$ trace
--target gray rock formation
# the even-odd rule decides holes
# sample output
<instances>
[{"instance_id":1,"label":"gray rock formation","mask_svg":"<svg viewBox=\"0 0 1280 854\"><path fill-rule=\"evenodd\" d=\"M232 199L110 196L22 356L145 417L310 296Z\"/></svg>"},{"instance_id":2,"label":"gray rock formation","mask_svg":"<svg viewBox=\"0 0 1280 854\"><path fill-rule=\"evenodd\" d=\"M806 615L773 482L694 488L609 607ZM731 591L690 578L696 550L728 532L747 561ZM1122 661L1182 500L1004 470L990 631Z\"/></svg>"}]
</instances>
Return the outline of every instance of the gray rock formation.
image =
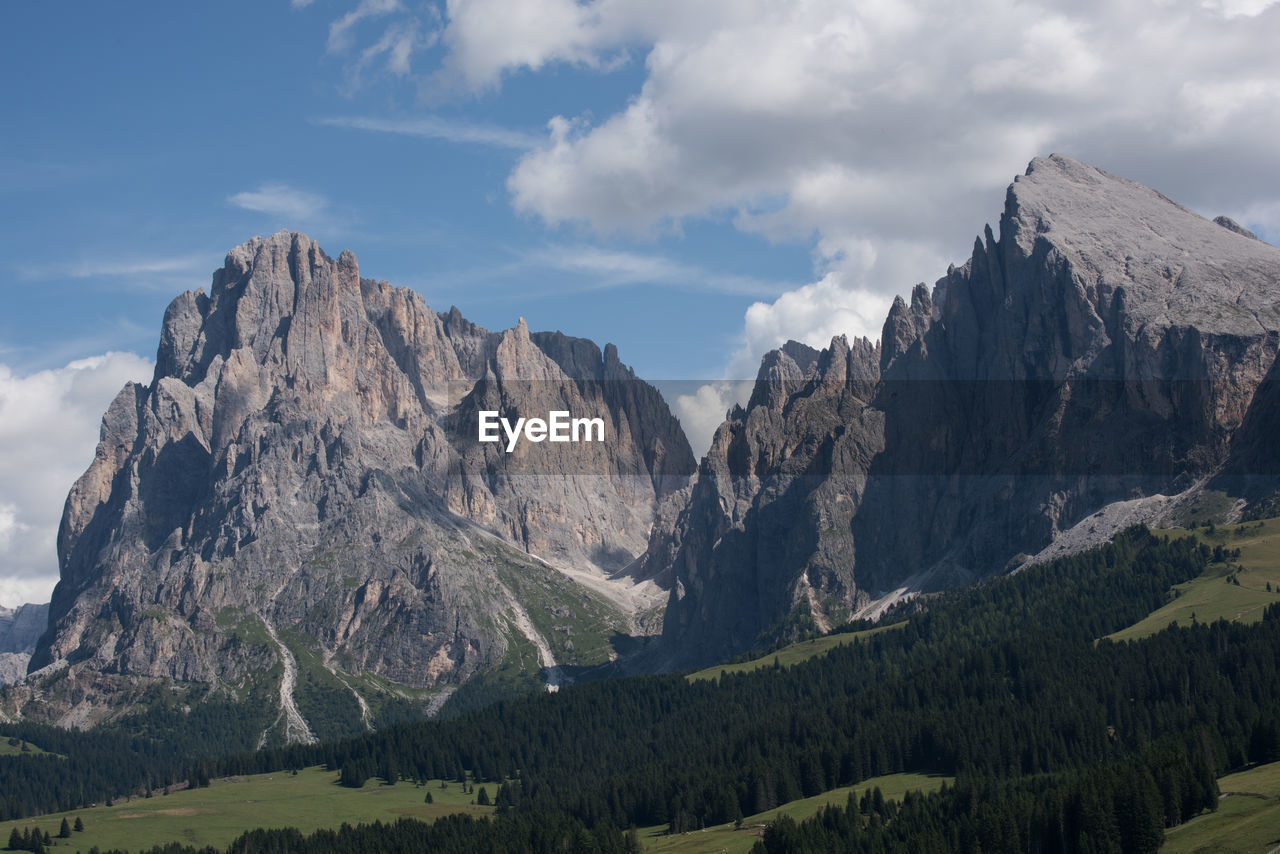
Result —
<instances>
[{"instance_id":1,"label":"gray rock formation","mask_svg":"<svg viewBox=\"0 0 1280 854\"><path fill-rule=\"evenodd\" d=\"M531 337L524 323L497 334L465 321L456 308L438 316L413 292L361 277L352 253L332 259L304 235L283 232L233 248L209 291L182 294L166 310L152 384L126 386L106 413L95 459L68 496L58 542L61 571L46 632L31 661L32 670L67 662L70 677L25 712L88 724L114 712L152 682L198 684L243 693L278 661L282 712L289 708L290 665L326 669L367 715L366 676L418 690L456 686L479 672L516 658L554 680L559 664L591 664L612 654L605 643L584 641L623 629L661 593L653 583L610 578L610 571L642 552L665 483L693 470L688 443L660 397L618 362L616 352L558 335ZM478 403L505 413L544 417L551 408L608 420L608 442L590 445L529 445L512 454L475 441ZM305 738L307 726L290 711L265 738Z\"/></svg>"},{"instance_id":2,"label":"gray rock formation","mask_svg":"<svg viewBox=\"0 0 1280 854\"><path fill-rule=\"evenodd\" d=\"M0 607L0 684L12 684L25 676L29 660L41 635L47 626L49 608L47 604L24 604L15 609Z\"/></svg>"},{"instance_id":3,"label":"gray rock formation","mask_svg":"<svg viewBox=\"0 0 1280 854\"><path fill-rule=\"evenodd\" d=\"M872 613L897 592L950 586L1003 570L1018 553L1035 554L1076 523L1113 502L1184 490L1228 469L1274 472L1277 397L1262 380L1273 371L1280 339L1280 251L1227 222L1210 222L1149 189L1066 157L1037 158L1009 189L997 239L988 227L967 263L890 308L879 350L837 339L807 371L785 350L766 355L749 407L733 413L717 434L686 508L674 526L656 531L648 555L673 561L675 573L664 633L665 647L675 664L705 663L742 650L763 632L788 621L830 623L850 614Z\"/></svg>"},{"instance_id":4,"label":"gray rock formation","mask_svg":"<svg viewBox=\"0 0 1280 854\"><path fill-rule=\"evenodd\" d=\"M735 408L717 431L686 506L670 529L656 528L647 557L650 573L671 562L675 584L665 617L664 638L677 661L717 660L748 647L768 627L798 612L821 628L847 620L858 597L850 523L866 486L865 470L883 447L882 414L868 406L879 374L879 347L861 338L850 346L842 336L819 354L795 343L765 356L748 408Z\"/></svg>"}]
</instances>

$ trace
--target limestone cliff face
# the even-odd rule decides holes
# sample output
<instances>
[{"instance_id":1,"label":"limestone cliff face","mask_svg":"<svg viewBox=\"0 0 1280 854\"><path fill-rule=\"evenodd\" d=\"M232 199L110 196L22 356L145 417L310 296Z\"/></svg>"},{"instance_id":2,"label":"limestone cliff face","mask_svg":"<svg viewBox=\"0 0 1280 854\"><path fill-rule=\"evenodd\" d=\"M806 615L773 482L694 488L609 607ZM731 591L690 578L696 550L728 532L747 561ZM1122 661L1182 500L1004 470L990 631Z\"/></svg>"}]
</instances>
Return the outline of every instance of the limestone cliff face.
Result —
<instances>
[{"instance_id":1,"label":"limestone cliff face","mask_svg":"<svg viewBox=\"0 0 1280 854\"><path fill-rule=\"evenodd\" d=\"M453 409L454 447L459 453L457 476L449 482L450 508L498 529L529 552L559 565L619 572L645 550L658 501L687 483L695 467L692 453L680 427L656 389L640 381L620 361L612 344L602 353L592 342L555 333L530 334L523 321L497 337L489 367L475 383L454 384L466 393ZM478 443L475 426L482 410L514 416L525 413L542 417L557 411L603 422L600 434L583 431L578 442L521 442L510 452L505 437L498 443Z\"/></svg>"},{"instance_id":2,"label":"limestone cliff face","mask_svg":"<svg viewBox=\"0 0 1280 854\"><path fill-rule=\"evenodd\" d=\"M25 604L13 609L0 606L0 684L9 684L17 681L25 676L29 660L37 642L46 627L49 606L45 604Z\"/></svg>"},{"instance_id":3,"label":"limestone cliff face","mask_svg":"<svg viewBox=\"0 0 1280 854\"><path fill-rule=\"evenodd\" d=\"M878 351L838 339L807 369L785 350L766 355L750 404L720 427L683 515L673 528L656 532L649 556L668 554L676 569L664 640L675 662L706 661L741 650L763 631L792 615L824 622L862 609L897 589L927 589L957 584L1005 569L1018 553L1034 554L1071 526L1112 501L1182 491L1229 467L1257 473L1272 460L1275 396L1264 379L1273 369L1280 340L1280 251L1225 223L1207 221L1157 193L1067 157L1037 159L1010 187L997 238L988 227L967 263L892 305Z\"/></svg>"},{"instance_id":4,"label":"limestone cliff face","mask_svg":"<svg viewBox=\"0 0 1280 854\"><path fill-rule=\"evenodd\" d=\"M371 674L417 689L457 684L502 660L514 643L533 645L545 669L564 662L566 645L552 636L558 598L573 599L603 623L626 629L631 603L655 595L605 572L642 551L664 479L693 470L689 445L659 396L621 366L611 348L600 364L646 403L637 409L567 372L554 357L563 336L549 336L545 353L523 325L495 334L466 321L456 309L438 316L413 292L362 277L350 251L332 259L304 235L284 232L234 248L208 291L182 294L165 313L154 380L124 388L105 414L97 457L69 494L59 536L61 580L54 594L49 625L31 663L32 670L66 661L76 674L235 686L289 651L313 653L337 674ZM609 418L609 440L583 451L582 477L559 476L581 445L538 460L537 488L519 487L515 456L485 444L485 466L468 465L476 449L472 402L483 399L505 413L544 417L549 407ZM284 632L284 643L245 644L246 626ZM532 578L547 598L530 602Z\"/></svg>"},{"instance_id":5,"label":"limestone cliff face","mask_svg":"<svg viewBox=\"0 0 1280 854\"><path fill-rule=\"evenodd\" d=\"M647 560L671 560L675 584L665 617L664 637L678 660L716 660L748 647L761 631L798 609L824 627L847 619L858 597L850 523L866 487L865 471L883 446L882 414L868 406L879 374L879 348L862 338L850 345L840 336L822 353L794 343L765 357L748 409L735 408L717 431L686 506L671 531L656 530Z\"/></svg>"}]
</instances>

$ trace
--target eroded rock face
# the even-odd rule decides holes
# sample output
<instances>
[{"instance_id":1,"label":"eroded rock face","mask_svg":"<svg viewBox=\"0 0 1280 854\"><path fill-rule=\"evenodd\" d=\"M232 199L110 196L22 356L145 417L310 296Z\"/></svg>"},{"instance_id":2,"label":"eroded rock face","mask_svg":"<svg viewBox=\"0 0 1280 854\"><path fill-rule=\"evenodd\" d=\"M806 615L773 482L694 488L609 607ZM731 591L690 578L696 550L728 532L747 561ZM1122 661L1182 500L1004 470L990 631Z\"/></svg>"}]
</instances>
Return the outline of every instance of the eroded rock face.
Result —
<instances>
[{"instance_id":1,"label":"eroded rock face","mask_svg":"<svg viewBox=\"0 0 1280 854\"><path fill-rule=\"evenodd\" d=\"M0 684L12 684L25 676L29 660L38 640L46 627L49 608L48 604L25 604L12 609L0 606Z\"/></svg>"},{"instance_id":2,"label":"eroded rock face","mask_svg":"<svg viewBox=\"0 0 1280 854\"><path fill-rule=\"evenodd\" d=\"M723 424L700 471L689 506L672 529L655 533L649 555L669 555L676 569L663 640L675 663L702 663L740 651L766 629L791 615L828 622L896 589L947 587L1003 570L1017 553L1036 554L1061 532L1110 502L1184 490L1223 469L1227 461L1252 472L1275 455L1267 440L1277 395L1256 393L1274 364L1280 339L1280 251L1227 222L1207 221L1157 193L1067 157L1037 158L1009 189L997 239L988 227L968 262L890 309L878 354L836 339L807 372L784 350L766 355L750 404Z\"/></svg>"},{"instance_id":3,"label":"eroded rock face","mask_svg":"<svg viewBox=\"0 0 1280 854\"><path fill-rule=\"evenodd\" d=\"M466 321L456 309L438 316L413 292L361 277L354 254L330 258L305 235L283 232L233 248L209 291L180 295L165 313L154 380L123 389L104 417L96 458L69 494L59 536L61 580L54 594L49 626L30 664L33 671L61 660L96 673L234 686L261 665L261 653L233 638L235 627L264 620L350 673L370 672L413 688L458 683L499 660L527 621L510 589L511 572L548 572L548 565L571 570L598 589L580 591L625 626L630 588L612 596L607 571L642 552L660 496L693 470L689 445L658 393L636 379L612 350L555 334L533 338L523 323L496 334ZM542 445L510 455L493 445L475 445L474 402L541 417L555 404L610 421L609 441L588 448ZM518 461L538 469L522 483ZM578 477L557 477L573 459ZM564 359L568 350L581 351L584 363Z\"/></svg>"},{"instance_id":4,"label":"eroded rock face","mask_svg":"<svg viewBox=\"0 0 1280 854\"><path fill-rule=\"evenodd\" d=\"M736 408L716 432L686 506L670 530L656 529L647 558L653 563L672 562L674 586L665 617L664 637L677 662L721 659L750 646L764 628L777 623L797 608L823 626L846 620L858 600L850 522L866 488L865 470L883 447L883 414L868 406L879 374L879 347L861 338L850 344L841 335L821 354L794 343L765 357L748 408Z\"/></svg>"}]
</instances>

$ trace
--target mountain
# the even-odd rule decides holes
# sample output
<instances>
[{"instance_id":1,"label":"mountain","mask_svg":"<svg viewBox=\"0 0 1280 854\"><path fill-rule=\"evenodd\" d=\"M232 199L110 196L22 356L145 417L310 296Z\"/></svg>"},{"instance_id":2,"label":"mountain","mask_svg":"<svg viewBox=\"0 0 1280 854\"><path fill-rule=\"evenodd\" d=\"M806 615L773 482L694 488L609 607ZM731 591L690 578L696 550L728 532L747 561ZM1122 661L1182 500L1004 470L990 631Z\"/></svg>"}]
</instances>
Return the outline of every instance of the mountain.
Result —
<instances>
[{"instance_id":1,"label":"mountain","mask_svg":"<svg viewBox=\"0 0 1280 854\"><path fill-rule=\"evenodd\" d=\"M46 627L49 608L48 604L25 604L13 609L0 606L0 684L10 684L22 678L26 673L29 660L38 640Z\"/></svg>"},{"instance_id":2,"label":"mountain","mask_svg":"<svg viewBox=\"0 0 1280 854\"><path fill-rule=\"evenodd\" d=\"M668 667L712 663L795 625L826 628L856 616L873 616L900 596L962 584L1023 564L1061 539L1077 548L1108 538L1122 522L1194 519L1197 513L1234 517L1276 493L1277 348L1280 344L1280 252L1225 218L1210 222L1146 187L1056 154L1036 161L1009 188L997 238L988 226L967 263L891 306L879 344L839 337L818 354L795 343L765 356L748 406L733 410L716 434L685 509L653 535L645 561L674 567L663 638ZM1125 501L1123 515L1100 512Z\"/></svg>"},{"instance_id":3,"label":"mountain","mask_svg":"<svg viewBox=\"0 0 1280 854\"><path fill-rule=\"evenodd\" d=\"M107 412L95 461L69 494L59 539L61 578L26 681L0 702L0 713L86 726L135 708L238 708L261 743L320 739L428 710L473 706L518 689L553 688L640 645L630 670L711 664L774 638L878 615L902 598L971 582L1104 541L1127 524L1240 518L1273 507L1277 493L1276 415L1280 415L1280 252L1224 217L1211 222L1145 187L1056 154L1036 161L1010 186L996 235L988 226L965 264L892 305L878 342L837 337L823 351L793 342L765 356L748 404L732 409L696 470L687 441L659 393L623 365L615 348L554 332L488 331L453 310L435 314L416 293L363 277L349 251L332 260L304 235L284 232L232 249L208 292L183 294L166 311L152 383L126 386ZM582 419L583 441L556 443L510 425L560 412ZM661 643L637 645L627 637L661 633Z\"/></svg>"},{"instance_id":4,"label":"mountain","mask_svg":"<svg viewBox=\"0 0 1280 854\"><path fill-rule=\"evenodd\" d=\"M553 332L531 335L524 322L496 333L466 321L457 309L437 315L412 291L362 277L354 254L331 258L303 234L281 232L232 249L210 287L175 298L165 313L153 381L125 386L105 414L95 460L70 491L58 538L61 578L51 602L48 627L32 656L29 687L10 714L90 726L171 688L189 697L269 707L260 742L306 741L376 724L381 716L439 706L454 688L498 671L559 685L566 665L595 665L614 657L614 637L658 630L664 592L651 580L638 581L619 572L643 551L660 503L686 483L695 465L685 436L659 395L619 362L616 350ZM489 409L514 420L559 411L602 420L604 442L479 443L476 418Z\"/></svg>"}]
</instances>

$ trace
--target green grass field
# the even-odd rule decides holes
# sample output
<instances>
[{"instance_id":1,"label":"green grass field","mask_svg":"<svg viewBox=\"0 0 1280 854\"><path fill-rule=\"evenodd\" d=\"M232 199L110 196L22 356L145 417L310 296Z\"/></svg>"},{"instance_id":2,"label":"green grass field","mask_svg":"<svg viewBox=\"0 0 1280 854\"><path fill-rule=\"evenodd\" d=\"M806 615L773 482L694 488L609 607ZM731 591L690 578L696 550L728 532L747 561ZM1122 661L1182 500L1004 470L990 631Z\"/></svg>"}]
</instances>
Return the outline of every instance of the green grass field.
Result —
<instances>
[{"instance_id":1,"label":"green grass field","mask_svg":"<svg viewBox=\"0 0 1280 854\"><path fill-rule=\"evenodd\" d=\"M934 792L954 779L938 775L913 773L891 775L867 780L854 786L841 788L809 798L790 802L774 809L744 818L741 829L735 830L733 824L717 825L703 830L667 836L665 825L639 830L646 851L676 854L715 854L719 852L742 854L749 851L766 825L785 812L798 822L810 817L829 804L843 806L852 791L860 798L864 792L878 786L887 800L899 800L909 791Z\"/></svg>"},{"instance_id":2,"label":"green grass field","mask_svg":"<svg viewBox=\"0 0 1280 854\"><path fill-rule=\"evenodd\" d=\"M224 847L246 830L261 827L296 827L305 832L342 825L396 820L403 815L428 820L451 813L490 814L493 808L473 805L474 794L463 794L461 784L451 782L443 791L438 780L422 788L402 782L390 787L373 780L357 791L336 784L338 774L317 767L301 771L295 776L287 772L214 780L208 788L182 791L103 806L0 823L0 845L6 844L12 828L38 827L56 837L64 816L72 825L77 816L83 820L86 829L66 840L53 839L59 849L87 851L93 846L136 850L173 841L198 846ZM497 785L486 784L491 799L497 795ZM430 792L435 803L424 804L425 793Z\"/></svg>"},{"instance_id":3,"label":"green grass field","mask_svg":"<svg viewBox=\"0 0 1280 854\"><path fill-rule=\"evenodd\" d=\"M1182 854L1186 852L1268 852L1280 845L1280 763L1273 763L1220 778L1219 785L1222 795L1217 812L1203 815L1175 828L1166 831L1166 840L1161 850L1165 854Z\"/></svg>"},{"instance_id":4,"label":"green grass field","mask_svg":"<svg viewBox=\"0 0 1280 854\"><path fill-rule=\"evenodd\" d=\"M1189 625L1193 615L1198 622L1213 622L1219 619L1253 622L1259 620L1266 606L1280 601L1280 519L1269 519L1264 521L1217 527L1211 536L1203 529L1190 532L1179 529L1157 532L1174 536L1193 536L1210 546L1220 545L1229 550L1240 549L1238 586L1228 581L1229 568L1224 564L1214 564L1200 577L1176 586L1177 595L1165 605L1134 625L1108 636L1115 640L1133 640L1149 636L1168 627L1174 620L1183 625ZM1266 589L1269 582L1272 591Z\"/></svg>"},{"instance_id":5,"label":"green grass field","mask_svg":"<svg viewBox=\"0 0 1280 854\"><path fill-rule=\"evenodd\" d=\"M901 628L905 623L890 624L858 632L833 634L789 645L759 658L744 662L714 666L688 675L689 681L712 679L718 679L722 673L745 673L773 666L775 659L781 666L789 667L812 658L826 654L834 648L861 640L882 632Z\"/></svg>"},{"instance_id":6,"label":"green grass field","mask_svg":"<svg viewBox=\"0 0 1280 854\"><path fill-rule=\"evenodd\" d=\"M27 751L22 750L23 743L20 740L18 744L10 744L10 739L6 738L0 738L0 756L19 756L24 754L29 755L39 755L47 753L35 745L30 743L26 743Z\"/></svg>"}]
</instances>

